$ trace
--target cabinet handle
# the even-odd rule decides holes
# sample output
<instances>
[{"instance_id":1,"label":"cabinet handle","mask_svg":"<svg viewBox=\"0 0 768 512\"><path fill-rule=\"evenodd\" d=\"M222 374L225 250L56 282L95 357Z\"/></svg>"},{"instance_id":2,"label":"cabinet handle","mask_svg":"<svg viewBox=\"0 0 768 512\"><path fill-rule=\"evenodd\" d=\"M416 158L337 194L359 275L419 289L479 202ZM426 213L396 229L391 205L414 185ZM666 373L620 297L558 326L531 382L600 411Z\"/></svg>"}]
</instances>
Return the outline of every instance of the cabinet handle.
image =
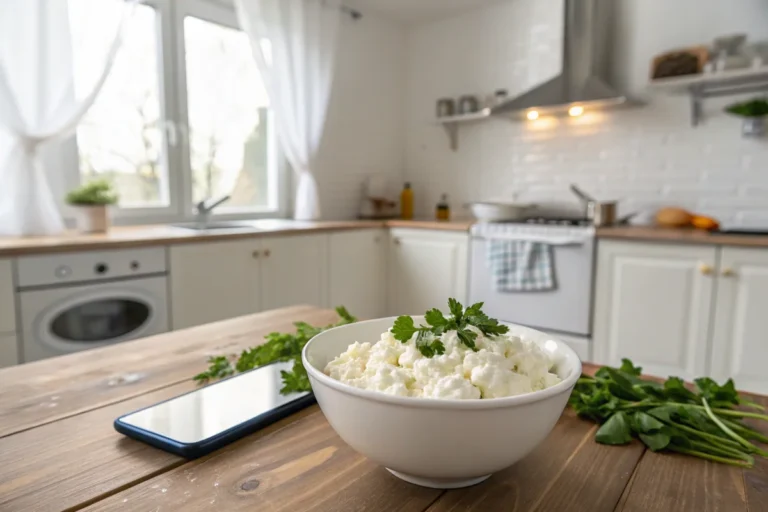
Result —
<instances>
[{"instance_id":1,"label":"cabinet handle","mask_svg":"<svg viewBox=\"0 0 768 512\"><path fill-rule=\"evenodd\" d=\"M400 239L399 238L395 238L394 240L394 244L396 245L400 245L401 243Z\"/></svg>"},{"instance_id":2,"label":"cabinet handle","mask_svg":"<svg viewBox=\"0 0 768 512\"><path fill-rule=\"evenodd\" d=\"M271 253L272 252L268 249L267 248L264 252L264 257L266 258L270 257Z\"/></svg>"},{"instance_id":3,"label":"cabinet handle","mask_svg":"<svg viewBox=\"0 0 768 512\"><path fill-rule=\"evenodd\" d=\"M736 274L735 270L731 268L724 268L721 273L723 277L734 277Z\"/></svg>"},{"instance_id":4,"label":"cabinet handle","mask_svg":"<svg viewBox=\"0 0 768 512\"><path fill-rule=\"evenodd\" d=\"M700 273L703 275L712 275L714 270L712 266L702 263L699 266Z\"/></svg>"},{"instance_id":5,"label":"cabinet handle","mask_svg":"<svg viewBox=\"0 0 768 512\"><path fill-rule=\"evenodd\" d=\"M380 237L378 236L377 236L374 238L374 242L377 243L381 242L380 241Z\"/></svg>"},{"instance_id":6,"label":"cabinet handle","mask_svg":"<svg viewBox=\"0 0 768 512\"><path fill-rule=\"evenodd\" d=\"M254 259L258 259L260 256L260 251L257 250L252 252L252 256Z\"/></svg>"}]
</instances>

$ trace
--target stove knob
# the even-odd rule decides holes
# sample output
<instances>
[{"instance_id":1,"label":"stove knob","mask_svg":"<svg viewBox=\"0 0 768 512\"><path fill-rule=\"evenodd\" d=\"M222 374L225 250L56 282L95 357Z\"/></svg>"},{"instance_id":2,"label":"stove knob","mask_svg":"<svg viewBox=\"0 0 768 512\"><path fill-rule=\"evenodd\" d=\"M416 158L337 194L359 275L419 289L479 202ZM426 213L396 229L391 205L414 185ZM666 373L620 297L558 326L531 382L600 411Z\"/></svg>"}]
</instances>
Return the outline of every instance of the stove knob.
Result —
<instances>
[{"instance_id":1,"label":"stove knob","mask_svg":"<svg viewBox=\"0 0 768 512\"><path fill-rule=\"evenodd\" d=\"M140 266L139 262L134 260L134 261L131 262L130 265L131 270L135 271L139 269L140 267Z\"/></svg>"},{"instance_id":2,"label":"stove knob","mask_svg":"<svg viewBox=\"0 0 768 512\"><path fill-rule=\"evenodd\" d=\"M66 265L61 265L57 267L56 267L54 271L55 276L62 279L67 278L71 275L72 272L70 267Z\"/></svg>"},{"instance_id":3,"label":"stove knob","mask_svg":"<svg viewBox=\"0 0 768 512\"><path fill-rule=\"evenodd\" d=\"M104 274L108 272L108 266L104 263L100 263L95 266L95 272L98 274Z\"/></svg>"}]
</instances>

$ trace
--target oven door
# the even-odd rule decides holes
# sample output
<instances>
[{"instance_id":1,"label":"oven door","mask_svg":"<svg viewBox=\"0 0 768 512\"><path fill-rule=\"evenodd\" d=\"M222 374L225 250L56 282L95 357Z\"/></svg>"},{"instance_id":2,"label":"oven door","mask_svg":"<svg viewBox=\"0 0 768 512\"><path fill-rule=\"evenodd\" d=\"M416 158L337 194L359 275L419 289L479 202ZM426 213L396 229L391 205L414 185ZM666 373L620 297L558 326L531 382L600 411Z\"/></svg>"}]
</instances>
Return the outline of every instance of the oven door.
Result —
<instances>
[{"instance_id":1,"label":"oven door","mask_svg":"<svg viewBox=\"0 0 768 512\"><path fill-rule=\"evenodd\" d=\"M551 291L536 291L509 293L495 291L490 271L486 264L486 240L481 238L472 238L471 253L469 292L470 303L485 302L484 311L490 316L506 322L519 324L543 330L586 336L590 336L594 240L590 238L580 243L565 245L553 245L553 262L557 287Z\"/></svg>"},{"instance_id":2,"label":"oven door","mask_svg":"<svg viewBox=\"0 0 768 512\"><path fill-rule=\"evenodd\" d=\"M27 362L57 355L80 351L139 338L168 331L166 278L155 277L128 281L57 288L20 292L23 331L22 337L23 359Z\"/></svg>"}]
</instances>

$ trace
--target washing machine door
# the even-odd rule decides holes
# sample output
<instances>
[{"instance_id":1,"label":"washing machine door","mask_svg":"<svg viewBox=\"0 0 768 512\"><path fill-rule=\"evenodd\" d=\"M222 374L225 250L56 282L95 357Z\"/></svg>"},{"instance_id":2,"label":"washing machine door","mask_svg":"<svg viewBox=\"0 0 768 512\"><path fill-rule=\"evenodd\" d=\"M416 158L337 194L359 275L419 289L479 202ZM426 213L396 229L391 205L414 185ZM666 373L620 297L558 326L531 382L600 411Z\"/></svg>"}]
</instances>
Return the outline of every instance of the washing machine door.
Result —
<instances>
[{"instance_id":1,"label":"washing machine door","mask_svg":"<svg viewBox=\"0 0 768 512\"><path fill-rule=\"evenodd\" d=\"M122 282L20 292L23 329L23 361L27 362L63 354L80 351L139 338L168 331L165 278L148 278Z\"/></svg>"}]
</instances>

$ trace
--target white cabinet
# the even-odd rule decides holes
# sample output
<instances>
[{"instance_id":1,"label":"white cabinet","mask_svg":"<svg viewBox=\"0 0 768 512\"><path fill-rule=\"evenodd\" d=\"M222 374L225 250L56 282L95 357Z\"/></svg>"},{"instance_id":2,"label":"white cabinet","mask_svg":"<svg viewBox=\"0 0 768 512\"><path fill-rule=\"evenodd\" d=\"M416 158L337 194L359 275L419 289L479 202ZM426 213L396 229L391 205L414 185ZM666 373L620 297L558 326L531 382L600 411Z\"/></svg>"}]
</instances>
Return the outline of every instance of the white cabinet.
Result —
<instances>
[{"instance_id":1,"label":"white cabinet","mask_svg":"<svg viewBox=\"0 0 768 512\"><path fill-rule=\"evenodd\" d=\"M170 277L172 320L173 329L179 329L239 316L259 311L260 307L260 275L259 262L261 243L260 238L234 241L216 242L207 242L170 247Z\"/></svg>"},{"instance_id":2,"label":"white cabinet","mask_svg":"<svg viewBox=\"0 0 768 512\"><path fill-rule=\"evenodd\" d=\"M233 241L200 243L170 247L172 322L174 330L194 326L274 308L302 304L327 306L327 235L298 235L281 237L255 238Z\"/></svg>"},{"instance_id":3,"label":"white cabinet","mask_svg":"<svg viewBox=\"0 0 768 512\"><path fill-rule=\"evenodd\" d=\"M358 231L348 231L333 233L329 235L329 276L329 306L344 306L354 315L361 319L374 319L386 315L385 308L387 245L387 231L380 229L370 229Z\"/></svg>"},{"instance_id":4,"label":"white cabinet","mask_svg":"<svg viewBox=\"0 0 768 512\"><path fill-rule=\"evenodd\" d=\"M466 303L467 287L468 234L409 229L392 229L390 233L390 247L388 289L388 309L390 315L400 315L404 314L421 315L429 309L436 308L446 309L449 296Z\"/></svg>"},{"instance_id":5,"label":"white cabinet","mask_svg":"<svg viewBox=\"0 0 768 512\"><path fill-rule=\"evenodd\" d=\"M4 333L12 333L16 331L15 320L15 301L13 275L12 264L11 260L0 260L0 336Z\"/></svg>"},{"instance_id":6,"label":"white cabinet","mask_svg":"<svg viewBox=\"0 0 768 512\"><path fill-rule=\"evenodd\" d=\"M619 365L621 358L628 358L644 368L645 373L666 377L671 375L689 379L705 375L708 369L708 334L716 268L717 249L711 246L675 245L601 241L598 248L597 277L593 329L594 359L597 364Z\"/></svg>"},{"instance_id":7,"label":"white cabinet","mask_svg":"<svg viewBox=\"0 0 768 512\"><path fill-rule=\"evenodd\" d=\"M0 368L16 365L20 363L17 342L17 337L13 334L0 334Z\"/></svg>"},{"instance_id":8,"label":"white cabinet","mask_svg":"<svg viewBox=\"0 0 768 512\"><path fill-rule=\"evenodd\" d=\"M270 309L301 304L307 304L317 306L327 306L327 235L301 235L267 238L262 238L261 279L261 309Z\"/></svg>"},{"instance_id":9,"label":"white cabinet","mask_svg":"<svg viewBox=\"0 0 768 512\"><path fill-rule=\"evenodd\" d=\"M768 256L768 249L725 247L721 250L717 294L714 313L714 326L712 338L711 375L717 380L733 378L739 388L768 395L768 372L765 367L768 360Z\"/></svg>"}]
</instances>

